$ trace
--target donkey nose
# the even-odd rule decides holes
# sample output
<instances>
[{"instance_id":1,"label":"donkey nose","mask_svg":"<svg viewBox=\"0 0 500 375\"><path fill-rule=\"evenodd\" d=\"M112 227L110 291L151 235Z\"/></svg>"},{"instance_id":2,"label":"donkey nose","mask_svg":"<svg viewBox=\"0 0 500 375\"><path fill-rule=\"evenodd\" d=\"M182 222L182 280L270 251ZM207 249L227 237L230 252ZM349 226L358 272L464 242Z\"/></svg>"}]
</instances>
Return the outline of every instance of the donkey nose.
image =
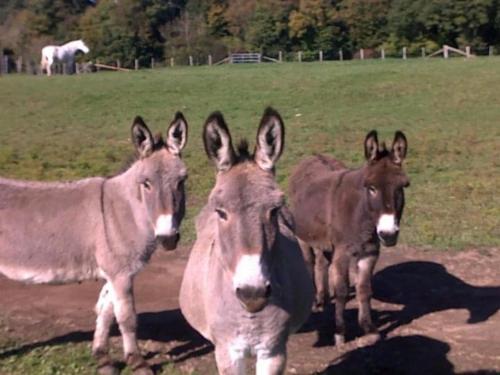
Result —
<instances>
[{"instance_id":1,"label":"donkey nose","mask_svg":"<svg viewBox=\"0 0 500 375\"><path fill-rule=\"evenodd\" d=\"M388 247L396 245L398 237L399 231L398 229L397 231L393 232L388 232L382 231L378 232L379 239L380 239L383 245Z\"/></svg>"},{"instance_id":2,"label":"donkey nose","mask_svg":"<svg viewBox=\"0 0 500 375\"><path fill-rule=\"evenodd\" d=\"M266 283L266 285L262 287L247 286L243 287L236 287L236 295L242 304L245 309L249 312L254 313L262 310L266 305L272 292L272 289L270 283Z\"/></svg>"}]
</instances>

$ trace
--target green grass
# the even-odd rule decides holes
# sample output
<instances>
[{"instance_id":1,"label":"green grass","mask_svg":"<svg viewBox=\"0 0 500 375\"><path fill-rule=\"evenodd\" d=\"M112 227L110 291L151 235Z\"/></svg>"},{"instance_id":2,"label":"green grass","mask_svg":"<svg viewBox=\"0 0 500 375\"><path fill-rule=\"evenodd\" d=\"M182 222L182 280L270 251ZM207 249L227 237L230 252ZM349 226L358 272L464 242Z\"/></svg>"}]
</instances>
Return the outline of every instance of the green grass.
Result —
<instances>
[{"instance_id":1,"label":"green grass","mask_svg":"<svg viewBox=\"0 0 500 375\"><path fill-rule=\"evenodd\" d=\"M395 130L402 129L409 139L409 152L406 167L411 180L402 228L401 242L410 246L440 249L457 249L500 246L500 79L499 58L478 58L467 62L461 59L441 60L378 61L180 68L128 73L108 73L63 77L1 76L0 84L0 175L15 178L45 180L75 179L87 176L113 174L132 150L129 138L129 127L134 116L140 113L154 130L164 132L175 110L183 110L190 125L188 145L184 155L190 174L188 186L188 216L183 228L185 244L194 239L193 218L205 201L213 182L214 170L204 155L201 138L202 123L211 111L220 110L225 114L234 138L247 137L253 142L258 122L265 106L272 105L280 111L286 123L286 145L283 157L278 166L278 180L285 190L290 170L300 159L314 152L325 152L336 156L354 167L363 164L363 140L366 133L375 128L390 143ZM0 361L0 373L75 374L89 372L90 352L88 344L73 344L64 346L42 347L23 355L13 356ZM13 343L3 338L0 348L12 347Z\"/></svg>"},{"instance_id":2,"label":"green grass","mask_svg":"<svg viewBox=\"0 0 500 375\"><path fill-rule=\"evenodd\" d=\"M190 124L190 135L185 157L190 175L188 192L189 212L183 229L187 243L194 239L192 219L203 203L213 183L214 170L204 155L201 138L201 126L210 112L217 109L224 113L235 138L245 136L253 141L260 116L265 106L274 105L284 117L287 132L285 153L278 166L278 178L284 189L292 167L300 159L314 152L325 152L335 155L352 166L359 166L363 161L362 142L367 131L376 128L389 143L396 129L404 130L409 140L409 153L406 165L413 185L407 190L407 207L402 228L402 243L412 246L452 249L499 246L500 239L500 156L500 58L478 58L473 60L396 60L355 62L179 68L133 73L106 73L77 76L36 77L11 75L0 78L0 175L16 178L44 180L70 179L113 173L130 152L129 127L134 116L140 113L156 131L164 131L174 112L182 109Z\"/></svg>"}]
</instances>

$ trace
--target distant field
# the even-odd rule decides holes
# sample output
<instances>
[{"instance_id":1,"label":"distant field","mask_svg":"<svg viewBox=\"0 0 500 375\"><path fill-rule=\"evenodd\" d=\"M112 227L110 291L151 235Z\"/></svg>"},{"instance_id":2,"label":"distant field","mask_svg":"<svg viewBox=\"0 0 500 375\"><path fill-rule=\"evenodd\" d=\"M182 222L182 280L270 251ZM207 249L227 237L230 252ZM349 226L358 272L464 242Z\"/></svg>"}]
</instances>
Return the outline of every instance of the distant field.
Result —
<instances>
[{"instance_id":1,"label":"distant field","mask_svg":"<svg viewBox=\"0 0 500 375\"><path fill-rule=\"evenodd\" d=\"M285 190L290 170L301 158L318 151L332 154L355 167L363 163L363 138L369 130L376 129L389 144L396 129L404 130L409 140L409 153L406 165L411 181L402 228L401 242L410 246L449 249L500 246L500 58L478 58L468 61L461 59L412 60L271 64L245 66L189 67L127 73L105 73L77 76L38 77L13 75L0 77L0 176L44 180L74 179L88 176L114 174L132 149L129 139L129 127L134 116L140 114L155 131L164 131L175 110L183 110L191 128L185 158L190 174L188 186L188 219L184 225L184 241L194 240L193 218L203 204L213 183L214 170L203 152L201 133L203 121L211 111L220 110L225 114L234 138L247 137L253 142L258 122L265 106L272 105L282 113L287 130L285 152L278 166L278 179Z\"/></svg>"}]
</instances>

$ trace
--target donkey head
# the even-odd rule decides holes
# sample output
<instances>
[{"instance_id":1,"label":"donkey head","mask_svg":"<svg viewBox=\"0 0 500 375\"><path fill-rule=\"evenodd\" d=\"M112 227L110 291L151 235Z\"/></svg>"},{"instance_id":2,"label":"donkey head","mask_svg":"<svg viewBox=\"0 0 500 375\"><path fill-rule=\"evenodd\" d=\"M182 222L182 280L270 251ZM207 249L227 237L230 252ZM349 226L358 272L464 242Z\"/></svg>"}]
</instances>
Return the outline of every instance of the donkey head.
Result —
<instances>
[{"instance_id":1,"label":"donkey head","mask_svg":"<svg viewBox=\"0 0 500 375\"><path fill-rule=\"evenodd\" d=\"M397 131L390 151L386 149L385 144L379 147L377 136L377 132L373 129L366 137L364 145L365 149L365 156L368 162L365 169L364 182L370 214L376 226L377 235L381 242L386 246L394 246L397 242L399 231L399 224L402 216L404 204L404 188L409 186L409 180L402 167L402 163L407 153L407 141L405 136L402 132Z\"/></svg>"},{"instance_id":2,"label":"donkey head","mask_svg":"<svg viewBox=\"0 0 500 375\"><path fill-rule=\"evenodd\" d=\"M275 110L268 108L264 113L257 132L256 145L253 155L249 155L247 143L243 141L236 152L233 147L230 133L221 113L216 112L209 116L204 126L203 137L206 153L215 164L218 171L215 185L209 197L209 207L213 208L217 223L217 240L220 246L222 264L231 280L233 290L243 307L250 312L257 312L264 308L272 294L271 275L275 250L275 243L279 229L278 220L278 212L284 204L284 197L275 180L274 167L282 152L284 141L284 127L281 117Z\"/></svg>"},{"instance_id":3,"label":"donkey head","mask_svg":"<svg viewBox=\"0 0 500 375\"><path fill-rule=\"evenodd\" d=\"M150 225L156 237L166 249L170 250L175 248L180 237L179 232L179 227L185 213L185 199L184 182L187 177L187 171L185 165L181 159L180 154L186 143L188 125L182 113L178 112L168 128L165 142L160 136L155 140L142 118L136 117L132 126L132 139L139 156L135 173L138 199L144 207Z\"/></svg>"}]
</instances>

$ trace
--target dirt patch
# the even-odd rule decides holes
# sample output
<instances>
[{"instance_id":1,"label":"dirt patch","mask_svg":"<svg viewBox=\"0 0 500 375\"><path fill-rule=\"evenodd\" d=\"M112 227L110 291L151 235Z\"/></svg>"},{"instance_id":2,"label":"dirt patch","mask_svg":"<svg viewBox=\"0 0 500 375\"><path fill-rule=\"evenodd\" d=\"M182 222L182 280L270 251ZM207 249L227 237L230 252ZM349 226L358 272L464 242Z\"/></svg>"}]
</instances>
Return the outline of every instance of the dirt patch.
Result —
<instances>
[{"instance_id":1,"label":"dirt patch","mask_svg":"<svg viewBox=\"0 0 500 375\"><path fill-rule=\"evenodd\" d=\"M288 372L300 374L324 373L333 374L397 373L408 374L500 372L500 250L454 252L435 252L398 247L394 249L384 249L373 280L375 297L373 316L385 338L381 342L365 347L356 323L357 307L354 298L348 303L348 342L339 349L332 343L333 318L333 305L325 313L312 315L299 333L290 338ZM137 277L135 288L139 318L139 335L142 347L151 363L159 369L164 363L173 361L178 369L188 372L195 370L203 374L216 372L212 347L190 328L183 318L178 308L178 292L189 249L182 249L171 253L157 252L150 265ZM39 346L59 343L91 341L95 318L92 310L102 283L97 281L62 286L26 285L0 278L0 321L5 328L2 341L13 340L23 345L14 351L28 351ZM120 338L116 331L112 343L119 348ZM5 358L14 352L6 350L0 356Z\"/></svg>"}]
</instances>

